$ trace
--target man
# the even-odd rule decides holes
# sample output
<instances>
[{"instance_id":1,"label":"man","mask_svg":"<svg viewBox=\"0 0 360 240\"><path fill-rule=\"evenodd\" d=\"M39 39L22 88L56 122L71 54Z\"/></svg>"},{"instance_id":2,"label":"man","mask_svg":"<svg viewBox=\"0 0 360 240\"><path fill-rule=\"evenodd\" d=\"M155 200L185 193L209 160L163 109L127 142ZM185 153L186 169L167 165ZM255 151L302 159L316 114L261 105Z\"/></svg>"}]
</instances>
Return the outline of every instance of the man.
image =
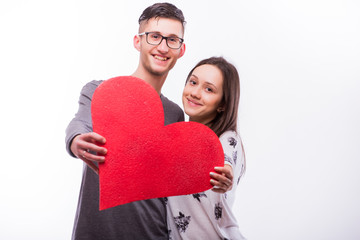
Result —
<instances>
[{"instance_id":1,"label":"man","mask_svg":"<svg viewBox=\"0 0 360 240\"><path fill-rule=\"evenodd\" d=\"M82 159L85 163L77 211L74 226L72 239L94 239L98 240L105 239L168 239L168 233L166 221L166 207L163 199L152 199L134 202L104 210L99 212L99 181L97 164L105 161L106 157L102 156L108 151L103 147L97 145L105 144L106 138L92 131L91 110L91 98L96 88L103 81L92 81L83 87L79 101L79 110L67 128L66 133L66 147L70 155ZM165 117L165 125L184 120L184 113L179 107L161 94L161 89L169 72L174 66L178 58L182 57L185 51L185 45L183 41L185 20L181 10L168 3L157 3L145 9L139 19L139 34L133 37L134 47L140 52L139 64L132 76L142 79L154 87L159 94L163 105Z\"/></svg>"}]
</instances>

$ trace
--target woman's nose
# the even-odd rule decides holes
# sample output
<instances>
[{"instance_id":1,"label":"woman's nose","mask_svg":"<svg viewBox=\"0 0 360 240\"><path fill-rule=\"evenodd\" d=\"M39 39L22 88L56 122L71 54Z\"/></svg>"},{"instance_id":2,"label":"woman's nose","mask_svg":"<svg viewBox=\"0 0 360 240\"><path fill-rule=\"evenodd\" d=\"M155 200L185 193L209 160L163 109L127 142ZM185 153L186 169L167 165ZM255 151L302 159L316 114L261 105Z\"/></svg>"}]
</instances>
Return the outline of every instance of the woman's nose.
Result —
<instances>
[{"instance_id":1,"label":"woman's nose","mask_svg":"<svg viewBox=\"0 0 360 240\"><path fill-rule=\"evenodd\" d=\"M198 87L193 87L191 93L190 93L192 97L199 99L201 98L201 94L200 90L202 90Z\"/></svg>"}]
</instances>

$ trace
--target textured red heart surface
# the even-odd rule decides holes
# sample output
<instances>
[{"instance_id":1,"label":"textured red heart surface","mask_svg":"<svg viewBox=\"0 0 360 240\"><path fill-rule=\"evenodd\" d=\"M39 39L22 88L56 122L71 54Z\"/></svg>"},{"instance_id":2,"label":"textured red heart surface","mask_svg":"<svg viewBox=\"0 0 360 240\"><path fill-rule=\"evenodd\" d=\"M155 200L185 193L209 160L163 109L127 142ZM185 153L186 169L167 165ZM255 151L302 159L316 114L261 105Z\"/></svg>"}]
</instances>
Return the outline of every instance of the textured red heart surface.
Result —
<instances>
[{"instance_id":1,"label":"textured red heart surface","mask_svg":"<svg viewBox=\"0 0 360 240\"><path fill-rule=\"evenodd\" d=\"M152 86L140 79L128 76L113 78L103 82L95 91L92 100L92 118L94 131L105 137L107 143L103 146L108 149L105 162L99 165L100 191L100 210L139 200L197 193L211 188L209 172L214 171L214 166L224 166L224 156L221 144L215 133L209 128L204 125L194 122L179 122L164 126L164 112L160 97Z\"/></svg>"}]
</instances>

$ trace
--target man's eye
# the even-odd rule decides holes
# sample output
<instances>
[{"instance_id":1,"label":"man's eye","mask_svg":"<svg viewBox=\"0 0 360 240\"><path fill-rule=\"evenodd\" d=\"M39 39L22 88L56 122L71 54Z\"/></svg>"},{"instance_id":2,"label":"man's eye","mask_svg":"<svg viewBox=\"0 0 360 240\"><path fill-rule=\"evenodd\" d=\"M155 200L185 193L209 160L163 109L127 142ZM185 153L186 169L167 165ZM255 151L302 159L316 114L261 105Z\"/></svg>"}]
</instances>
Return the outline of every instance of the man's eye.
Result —
<instances>
[{"instance_id":1,"label":"man's eye","mask_svg":"<svg viewBox=\"0 0 360 240\"><path fill-rule=\"evenodd\" d=\"M177 41L178 43L178 39L176 38L168 38L168 41L176 43Z\"/></svg>"},{"instance_id":2,"label":"man's eye","mask_svg":"<svg viewBox=\"0 0 360 240\"><path fill-rule=\"evenodd\" d=\"M160 38L160 35L158 34L154 34L150 35L152 37L150 38L156 39Z\"/></svg>"}]
</instances>

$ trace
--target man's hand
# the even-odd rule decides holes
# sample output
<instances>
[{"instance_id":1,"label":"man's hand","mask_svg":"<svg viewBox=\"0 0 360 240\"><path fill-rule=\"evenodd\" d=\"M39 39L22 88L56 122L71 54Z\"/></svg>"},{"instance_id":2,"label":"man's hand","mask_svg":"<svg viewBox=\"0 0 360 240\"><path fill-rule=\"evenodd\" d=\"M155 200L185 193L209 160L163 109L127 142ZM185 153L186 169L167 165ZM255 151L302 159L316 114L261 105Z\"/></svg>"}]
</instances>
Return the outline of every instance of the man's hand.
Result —
<instances>
[{"instance_id":1,"label":"man's hand","mask_svg":"<svg viewBox=\"0 0 360 240\"><path fill-rule=\"evenodd\" d=\"M211 178L210 183L215 187L211 189L214 190L212 191L219 193L224 193L232 189L233 181L233 171L231 166L226 164L225 163L224 167L216 167L214 168L216 172L211 172L210 174Z\"/></svg>"},{"instance_id":2,"label":"man's hand","mask_svg":"<svg viewBox=\"0 0 360 240\"><path fill-rule=\"evenodd\" d=\"M92 169L98 174L98 167L94 162L100 163L106 161L104 156L107 152L107 149L103 147L98 146L97 144L105 144L106 141L104 137L94 132L82 134L76 136L72 141L70 148L74 155L82 160Z\"/></svg>"}]
</instances>

